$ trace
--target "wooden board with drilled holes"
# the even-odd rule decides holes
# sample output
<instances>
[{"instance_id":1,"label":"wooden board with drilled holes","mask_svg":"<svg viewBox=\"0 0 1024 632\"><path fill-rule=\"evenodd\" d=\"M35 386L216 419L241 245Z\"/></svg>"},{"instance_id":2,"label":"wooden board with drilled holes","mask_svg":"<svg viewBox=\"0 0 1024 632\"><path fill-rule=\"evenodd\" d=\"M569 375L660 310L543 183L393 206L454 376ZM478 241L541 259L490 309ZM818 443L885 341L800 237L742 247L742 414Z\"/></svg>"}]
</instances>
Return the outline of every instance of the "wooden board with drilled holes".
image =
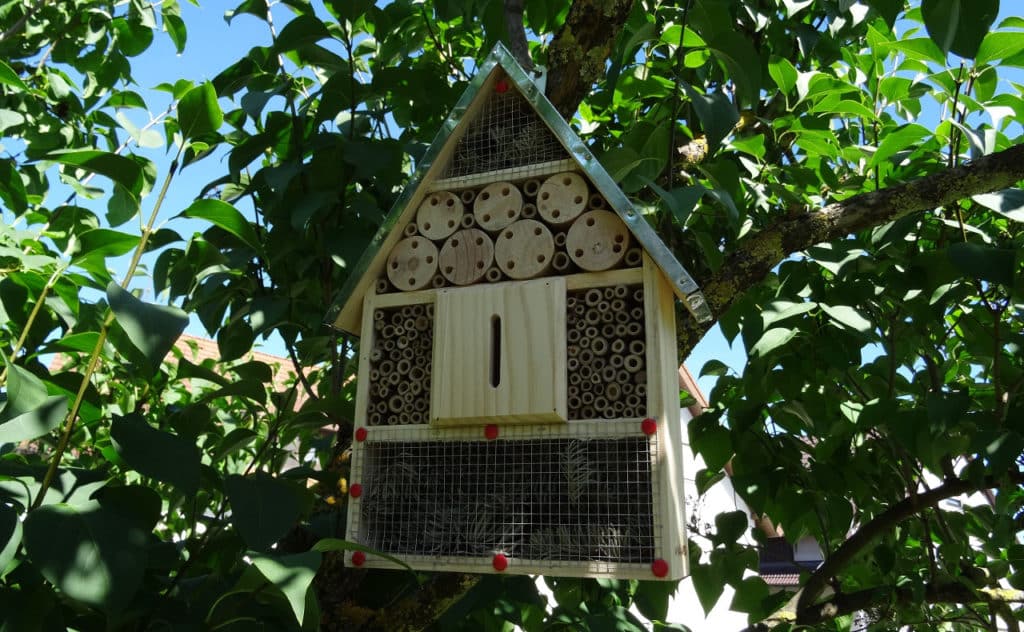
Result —
<instances>
[{"instance_id":1,"label":"wooden board with drilled holes","mask_svg":"<svg viewBox=\"0 0 1024 632\"><path fill-rule=\"evenodd\" d=\"M537 206L539 215L547 222L555 226L565 225L573 221L586 207L590 195L586 181L579 174L571 172L564 172L547 178L542 184L537 196Z\"/></svg>"},{"instance_id":2,"label":"wooden board with drilled holes","mask_svg":"<svg viewBox=\"0 0 1024 632\"><path fill-rule=\"evenodd\" d=\"M494 246L492 240L484 231L477 229L467 229L458 231L451 236L441 248L439 268L442 275L453 284L462 286L476 283L481 281L488 268L492 265L494 258Z\"/></svg>"},{"instance_id":3,"label":"wooden board with drilled holes","mask_svg":"<svg viewBox=\"0 0 1024 632\"><path fill-rule=\"evenodd\" d=\"M519 220L502 230L495 238L495 261L502 272L512 279L521 280L530 279L544 273L551 265L555 250L553 237L548 227L536 220Z\"/></svg>"},{"instance_id":4,"label":"wooden board with drilled holes","mask_svg":"<svg viewBox=\"0 0 1024 632\"><path fill-rule=\"evenodd\" d=\"M546 278L534 281L438 291L431 405L431 422L438 424L480 423L481 417L490 422L564 422L567 417L566 391L565 282L563 278Z\"/></svg>"},{"instance_id":5,"label":"wooden board with drilled holes","mask_svg":"<svg viewBox=\"0 0 1024 632\"><path fill-rule=\"evenodd\" d=\"M594 210L581 214L569 229L566 238L566 251L574 263L584 270L593 272L607 270L618 264L624 258L629 242L629 230L615 212L603 210Z\"/></svg>"},{"instance_id":6,"label":"wooden board with drilled holes","mask_svg":"<svg viewBox=\"0 0 1024 632\"><path fill-rule=\"evenodd\" d=\"M476 196L473 208L474 215L478 225L485 230L492 233L499 231L512 223L519 218L523 204L523 197L518 187L509 182L497 182L484 187Z\"/></svg>"},{"instance_id":7,"label":"wooden board with drilled holes","mask_svg":"<svg viewBox=\"0 0 1024 632\"><path fill-rule=\"evenodd\" d=\"M397 244L388 258L387 267L388 278L396 288L405 291L419 290L428 286L432 278L436 273L438 265L438 251L435 245L429 240L423 237L413 237L404 239Z\"/></svg>"},{"instance_id":8,"label":"wooden board with drilled holes","mask_svg":"<svg viewBox=\"0 0 1024 632\"><path fill-rule=\"evenodd\" d=\"M429 239L437 241L448 237L459 228L464 210L463 204L459 196L447 191L433 192L425 198L417 211L416 222L420 233Z\"/></svg>"}]
</instances>

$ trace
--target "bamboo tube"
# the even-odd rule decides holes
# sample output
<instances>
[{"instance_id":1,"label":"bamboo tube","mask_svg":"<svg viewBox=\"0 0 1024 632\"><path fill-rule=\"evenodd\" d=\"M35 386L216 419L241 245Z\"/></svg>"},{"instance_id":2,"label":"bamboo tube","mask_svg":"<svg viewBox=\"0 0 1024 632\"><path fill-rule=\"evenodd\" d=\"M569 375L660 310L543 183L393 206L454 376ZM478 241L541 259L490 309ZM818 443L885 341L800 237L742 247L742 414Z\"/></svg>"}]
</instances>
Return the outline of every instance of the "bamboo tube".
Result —
<instances>
[{"instance_id":1,"label":"bamboo tube","mask_svg":"<svg viewBox=\"0 0 1024 632\"><path fill-rule=\"evenodd\" d=\"M396 364L396 368L397 372L401 375L408 375L412 367L410 362L404 358L399 360Z\"/></svg>"},{"instance_id":2,"label":"bamboo tube","mask_svg":"<svg viewBox=\"0 0 1024 632\"><path fill-rule=\"evenodd\" d=\"M579 392L579 386L583 380L579 374L580 373L573 372L568 375L568 382L570 386L569 389L576 388Z\"/></svg>"},{"instance_id":3,"label":"bamboo tube","mask_svg":"<svg viewBox=\"0 0 1024 632\"><path fill-rule=\"evenodd\" d=\"M581 412L581 419L592 419L596 418L595 410L593 406L584 406L580 408Z\"/></svg>"},{"instance_id":4,"label":"bamboo tube","mask_svg":"<svg viewBox=\"0 0 1024 632\"><path fill-rule=\"evenodd\" d=\"M601 337L597 337L592 340L590 346L591 351L596 355L601 356L605 355L608 351L609 345L606 339Z\"/></svg>"},{"instance_id":5,"label":"bamboo tube","mask_svg":"<svg viewBox=\"0 0 1024 632\"><path fill-rule=\"evenodd\" d=\"M383 327L381 335L381 338L385 340L394 339L397 335L395 331L395 326L388 324Z\"/></svg>"},{"instance_id":6,"label":"bamboo tube","mask_svg":"<svg viewBox=\"0 0 1024 632\"><path fill-rule=\"evenodd\" d=\"M612 339L616 338L616 327L611 324L603 324L600 329L601 335L607 339Z\"/></svg>"},{"instance_id":7,"label":"bamboo tube","mask_svg":"<svg viewBox=\"0 0 1024 632\"><path fill-rule=\"evenodd\" d=\"M572 411L579 409L581 405L581 400L578 393L574 395L572 394L568 395L567 402L568 408Z\"/></svg>"},{"instance_id":8,"label":"bamboo tube","mask_svg":"<svg viewBox=\"0 0 1024 632\"><path fill-rule=\"evenodd\" d=\"M601 316L601 323L614 323L615 319L615 313L610 310L600 312Z\"/></svg>"},{"instance_id":9,"label":"bamboo tube","mask_svg":"<svg viewBox=\"0 0 1024 632\"><path fill-rule=\"evenodd\" d=\"M425 314L428 319L433 319L435 312L435 307L433 303L431 303L426 305L425 310Z\"/></svg>"},{"instance_id":10,"label":"bamboo tube","mask_svg":"<svg viewBox=\"0 0 1024 632\"><path fill-rule=\"evenodd\" d=\"M403 410L398 416L398 425L407 425L411 424L410 410Z\"/></svg>"},{"instance_id":11,"label":"bamboo tube","mask_svg":"<svg viewBox=\"0 0 1024 632\"><path fill-rule=\"evenodd\" d=\"M399 418L397 414L390 414L385 415L384 417L388 425L399 425Z\"/></svg>"},{"instance_id":12,"label":"bamboo tube","mask_svg":"<svg viewBox=\"0 0 1024 632\"><path fill-rule=\"evenodd\" d=\"M541 185L538 179L530 179L523 182L522 189L524 195L530 198L535 198L537 195Z\"/></svg>"},{"instance_id":13,"label":"bamboo tube","mask_svg":"<svg viewBox=\"0 0 1024 632\"><path fill-rule=\"evenodd\" d=\"M591 308L585 313L584 319L588 324L593 325L600 323L601 317L601 313L595 309Z\"/></svg>"},{"instance_id":14,"label":"bamboo tube","mask_svg":"<svg viewBox=\"0 0 1024 632\"><path fill-rule=\"evenodd\" d=\"M424 413L419 410L415 410L411 415L412 423L418 425L424 423Z\"/></svg>"},{"instance_id":15,"label":"bamboo tube","mask_svg":"<svg viewBox=\"0 0 1024 632\"><path fill-rule=\"evenodd\" d=\"M629 336L628 329L628 324L624 323L620 323L615 325L615 336L619 338L624 338Z\"/></svg>"},{"instance_id":16,"label":"bamboo tube","mask_svg":"<svg viewBox=\"0 0 1024 632\"><path fill-rule=\"evenodd\" d=\"M379 322L385 324L386 318L386 313L382 310L375 310L373 316L375 324Z\"/></svg>"},{"instance_id":17,"label":"bamboo tube","mask_svg":"<svg viewBox=\"0 0 1024 632\"><path fill-rule=\"evenodd\" d=\"M567 369L570 371L576 371L579 367L579 362L578 358L570 357L567 361Z\"/></svg>"},{"instance_id":18,"label":"bamboo tube","mask_svg":"<svg viewBox=\"0 0 1024 632\"><path fill-rule=\"evenodd\" d=\"M394 339L384 339L381 344L385 353L389 353L394 352L396 348L396 344Z\"/></svg>"},{"instance_id":19,"label":"bamboo tube","mask_svg":"<svg viewBox=\"0 0 1024 632\"><path fill-rule=\"evenodd\" d=\"M409 341L409 336L402 335L395 339L396 345L397 350L403 350L409 347L410 342Z\"/></svg>"},{"instance_id":20,"label":"bamboo tube","mask_svg":"<svg viewBox=\"0 0 1024 632\"><path fill-rule=\"evenodd\" d=\"M369 375L370 380L373 384L380 380L380 371L377 369L371 369Z\"/></svg>"},{"instance_id":21,"label":"bamboo tube","mask_svg":"<svg viewBox=\"0 0 1024 632\"><path fill-rule=\"evenodd\" d=\"M393 325L394 329L394 334L396 337L400 337L406 334L406 331L404 325L404 319L401 318L399 314L395 315L399 318L392 318Z\"/></svg>"},{"instance_id":22,"label":"bamboo tube","mask_svg":"<svg viewBox=\"0 0 1024 632\"><path fill-rule=\"evenodd\" d=\"M640 396L634 393L633 393L626 396L625 403L627 407L631 410L639 412L642 402L642 400Z\"/></svg>"},{"instance_id":23,"label":"bamboo tube","mask_svg":"<svg viewBox=\"0 0 1024 632\"><path fill-rule=\"evenodd\" d=\"M602 380L607 383L610 383L616 381L617 375L617 370L609 366L607 366L602 369L601 374Z\"/></svg>"},{"instance_id":24,"label":"bamboo tube","mask_svg":"<svg viewBox=\"0 0 1024 632\"><path fill-rule=\"evenodd\" d=\"M578 385L570 385L567 389L567 393L568 397L578 397L580 393L580 389L579 389Z\"/></svg>"},{"instance_id":25,"label":"bamboo tube","mask_svg":"<svg viewBox=\"0 0 1024 632\"><path fill-rule=\"evenodd\" d=\"M643 306L644 296L644 291L642 286L638 286L638 287L634 289L632 293L632 297L633 301L641 307Z\"/></svg>"},{"instance_id":26,"label":"bamboo tube","mask_svg":"<svg viewBox=\"0 0 1024 632\"><path fill-rule=\"evenodd\" d=\"M554 175L546 179L539 189L537 195L538 213L545 221L552 225L558 226L570 223L577 218L586 206L588 194L588 186L582 177L575 173L567 172Z\"/></svg>"},{"instance_id":27,"label":"bamboo tube","mask_svg":"<svg viewBox=\"0 0 1024 632\"><path fill-rule=\"evenodd\" d=\"M395 371L395 362L389 359L384 359L380 364L379 369L382 376L385 377Z\"/></svg>"},{"instance_id":28,"label":"bamboo tube","mask_svg":"<svg viewBox=\"0 0 1024 632\"><path fill-rule=\"evenodd\" d=\"M401 380L401 376L397 373L391 373L386 376L386 381L393 386L398 384Z\"/></svg>"},{"instance_id":29,"label":"bamboo tube","mask_svg":"<svg viewBox=\"0 0 1024 632\"><path fill-rule=\"evenodd\" d=\"M477 223L480 227L489 232L497 232L508 226L518 219L522 211L523 201L522 194L516 186L509 182L495 182L484 187L477 196L473 209L473 213Z\"/></svg>"},{"instance_id":30,"label":"bamboo tube","mask_svg":"<svg viewBox=\"0 0 1024 632\"><path fill-rule=\"evenodd\" d=\"M574 374L578 375L583 382L588 382L593 374L593 369L587 364L581 363L578 369L578 371Z\"/></svg>"},{"instance_id":31,"label":"bamboo tube","mask_svg":"<svg viewBox=\"0 0 1024 632\"><path fill-rule=\"evenodd\" d=\"M612 409L615 417L623 417L626 410L626 407L624 402L620 400L611 403Z\"/></svg>"},{"instance_id":32,"label":"bamboo tube","mask_svg":"<svg viewBox=\"0 0 1024 632\"><path fill-rule=\"evenodd\" d=\"M423 387L421 383L417 381L410 381L408 382L409 386L409 390L413 395L415 397L419 397L423 392Z\"/></svg>"},{"instance_id":33,"label":"bamboo tube","mask_svg":"<svg viewBox=\"0 0 1024 632\"><path fill-rule=\"evenodd\" d=\"M414 331L415 327L415 319L410 315L404 318L401 325L406 333L410 334Z\"/></svg>"},{"instance_id":34,"label":"bamboo tube","mask_svg":"<svg viewBox=\"0 0 1024 632\"><path fill-rule=\"evenodd\" d=\"M602 296L604 300L609 302L615 298L615 290L614 286L607 286L602 291Z\"/></svg>"},{"instance_id":35,"label":"bamboo tube","mask_svg":"<svg viewBox=\"0 0 1024 632\"><path fill-rule=\"evenodd\" d=\"M403 235L406 237L415 237L419 233L418 228L415 222L409 222L403 231Z\"/></svg>"},{"instance_id":36,"label":"bamboo tube","mask_svg":"<svg viewBox=\"0 0 1024 632\"><path fill-rule=\"evenodd\" d=\"M374 412L369 414L369 425L374 426L381 425L383 419L381 414L377 412Z\"/></svg>"},{"instance_id":37,"label":"bamboo tube","mask_svg":"<svg viewBox=\"0 0 1024 632\"><path fill-rule=\"evenodd\" d=\"M642 384L646 389L647 377L647 373L644 369L635 373L633 379L638 388L638 394L639 392L639 388Z\"/></svg>"},{"instance_id":38,"label":"bamboo tube","mask_svg":"<svg viewBox=\"0 0 1024 632\"><path fill-rule=\"evenodd\" d=\"M616 338L612 340L610 346L610 350L612 354L622 354L626 347L625 341L620 338Z\"/></svg>"},{"instance_id":39,"label":"bamboo tube","mask_svg":"<svg viewBox=\"0 0 1024 632\"><path fill-rule=\"evenodd\" d=\"M629 292L629 288L625 285L618 285L613 288L613 292L614 298L623 300L627 299Z\"/></svg>"},{"instance_id":40,"label":"bamboo tube","mask_svg":"<svg viewBox=\"0 0 1024 632\"><path fill-rule=\"evenodd\" d=\"M579 342L578 334L579 332L575 330L570 330L567 334L567 338L571 334L576 334L576 340L569 342L573 343L567 346L567 356L571 358L576 358L579 354L581 350L581 346L579 344L575 344Z\"/></svg>"},{"instance_id":41,"label":"bamboo tube","mask_svg":"<svg viewBox=\"0 0 1024 632\"><path fill-rule=\"evenodd\" d=\"M590 378L590 382L596 385L601 384L604 380L603 373L604 369L603 367L601 371L595 370Z\"/></svg>"},{"instance_id":42,"label":"bamboo tube","mask_svg":"<svg viewBox=\"0 0 1024 632\"><path fill-rule=\"evenodd\" d=\"M555 251L552 234L547 226L536 220L525 219L517 221L502 230L495 240L494 255L496 264L509 278L517 280L533 278L545 273L550 266Z\"/></svg>"},{"instance_id":43,"label":"bamboo tube","mask_svg":"<svg viewBox=\"0 0 1024 632\"><path fill-rule=\"evenodd\" d=\"M631 314L627 311L623 311L619 312L615 312L615 322L621 324L628 323L631 319Z\"/></svg>"},{"instance_id":44,"label":"bamboo tube","mask_svg":"<svg viewBox=\"0 0 1024 632\"><path fill-rule=\"evenodd\" d=\"M646 383L642 384L637 384L636 395L642 399L647 396L647 388Z\"/></svg>"},{"instance_id":45,"label":"bamboo tube","mask_svg":"<svg viewBox=\"0 0 1024 632\"><path fill-rule=\"evenodd\" d=\"M601 209L605 208L605 201L603 197L598 193L594 193L589 196L588 201L588 208L593 209Z\"/></svg>"},{"instance_id":46,"label":"bamboo tube","mask_svg":"<svg viewBox=\"0 0 1024 632\"><path fill-rule=\"evenodd\" d=\"M439 257L439 266L441 274L449 281L456 285L463 286L479 282L494 261L494 244L486 233L478 229L467 229L458 231L449 237L441 249Z\"/></svg>"},{"instance_id":47,"label":"bamboo tube","mask_svg":"<svg viewBox=\"0 0 1024 632\"><path fill-rule=\"evenodd\" d=\"M423 332L427 331L430 326L430 322L425 315L420 314L415 317L413 321L413 326L412 328L419 332Z\"/></svg>"},{"instance_id":48,"label":"bamboo tube","mask_svg":"<svg viewBox=\"0 0 1024 632\"><path fill-rule=\"evenodd\" d=\"M558 251L553 255L552 262L552 268L559 273L564 273L568 271L571 265L571 261L568 255L564 252Z\"/></svg>"},{"instance_id":49,"label":"bamboo tube","mask_svg":"<svg viewBox=\"0 0 1024 632\"><path fill-rule=\"evenodd\" d=\"M582 304L577 304L575 308L573 313L576 318L582 319L582 318L586 312L586 306Z\"/></svg>"},{"instance_id":50,"label":"bamboo tube","mask_svg":"<svg viewBox=\"0 0 1024 632\"><path fill-rule=\"evenodd\" d=\"M418 398L408 390L400 395L403 401L403 405L410 405Z\"/></svg>"},{"instance_id":51,"label":"bamboo tube","mask_svg":"<svg viewBox=\"0 0 1024 632\"><path fill-rule=\"evenodd\" d=\"M566 307L569 312L573 311L578 303L578 300L576 296L570 295L566 299Z\"/></svg>"},{"instance_id":52,"label":"bamboo tube","mask_svg":"<svg viewBox=\"0 0 1024 632\"><path fill-rule=\"evenodd\" d=\"M383 359L383 350L378 346L372 350L370 355L370 359L372 363L377 363Z\"/></svg>"},{"instance_id":53,"label":"bamboo tube","mask_svg":"<svg viewBox=\"0 0 1024 632\"><path fill-rule=\"evenodd\" d=\"M608 363L611 367L616 369L620 369L624 367L624 356L620 354L615 353L610 355L608 359Z\"/></svg>"},{"instance_id":54,"label":"bamboo tube","mask_svg":"<svg viewBox=\"0 0 1024 632\"><path fill-rule=\"evenodd\" d=\"M460 199L465 206L472 204L477 194L475 190L471 189L464 189L460 194Z\"/></svg>"},{"instance_id":55,"label":"bamboo tube","mask_svg":"<svg viewBox=\"0 0 1024 632\"><path fill-rule=\"evenodd\" d=\"M594 408L599 412L603 412L605 410L609 407L609 402L607 398L603 395L599 395L595 397L593 404Z\"/></svg>"},{"instance_id":56,"label":"bamboo tube","mask_svg":"<svg viewBox=\"0 0 1024 632\"><path fill-rule=\"evenodd\" d=\"M595 356L590 364L591 368L596 372L602 371L607 366L607 362L605 358L600 356Z\"/></svg>"},{"instance_id":57,"label":"bamboo tube","mask_svg":"<svg viewBox=\"0 0 1024 632\"><path fill-rule=\"evenodd\" d=\"M642 357L646 349L646 345L644 341L638 340L634 340L629 343L628 348L631 354L637 355Z\"/></svg>"},{"instance_id":58,"label":"bamboo tube","mask_svg":"<svg viewBox=\"0 0 1024 632\"><path fill-rule=\"evenodd\" d=\"M624 398L635 393L635 385L630 381L628 381L628 372L626 375L626 380L621 380L622 376L620 371L620 374L617 374L617 382L616 382L619 386Z\"/></svg>"},{"instance_id":59,"label":"bamboo tube","mask_svg":"<svg viewBox=\"0 0 1024 632\"><path fill-rule=\"evenodd\" d=\"M625 313L625 301L619 298L614 298L610 303L610 309L617 314L620 313Z\"/></svg>"},{"instance_id":60,"label":"bamboo tube","mask_svg":"<svg viewBox=\"0 0 1024 632\"><path fill-rule=\"evenodd\" d=\"M376 403L375 410L378 414L384 415L388 413L389 409L388 402L383 400Z\"/></svg>"},{"instance_id":61,"label":"bamboo tube","mask_svg":"<svg viewBox=\"0 0 1024 632\"><path fill-rule=\"evenodd\" d=\"M556 248L560 249L565 247L566 243L566 232L562 231L554 233L553 238Z\"/></svg>"},{"instance_id":62,"label":"bamboo tube","mask_svg":"<svg viewBox=\"0 0 1024 632\"><path fill-rule=\"evenodd\" d=\"M431 280L431 287L435 289L443 288L446 284L446 280L442 274L435 274Z\"/></svg>"},{"instance_id":63,"label":"bamboo tube","mask_svg":"<svg viewBox=\"0 0 1024 632\"><path fill-rule=\"evenodd\" d=\"M407 381L400 381L396 386L397 394L404 395L410 391L410 383Z\"/></svg>"},{"instance_id":64,"label":"bamboo tube","mask_svg":"<svg viewBox=\"0 0 1024 632\"><path fill-rule=\"evenodd\" d=\"M399 395L395 395L388 399L388 407L389 411L396 414L400 412L403 408L405 403L403 397Z\"/></svg>"},{"instance_id":65,"label":"bamboo tube","mask_svg":"<svg viewBox=\"0 0 1024 632\"><path fill-rule=\"evenodd\" d=\"M613 382L606 385L605 395L606 399L611 402L617 401L621 399L622 395L622 390L618 383Z\"/></svg>"},{"instance_id":66,"label":"bamboo tube","mask_svg":"<svg viewBox=\"0 0 1024 632\"><path fill-rule=\"evenodd\" d=\"M449 192L434 192L425 198L417 211L416 222L422 235L430 240L444 240L457 229L464 211L463 203L459 197Z\"/></svg>"},{"instance_id":67,"label":"bamboo tube","mask_svg":"<svg viewBox=\"0 0 1024 632\"><path fill-rule=\"evenodd\" d=\"M628 335L633 336L637 336L641 334L643 329L641 324L636 322L632 322L627 324L627 329Z\"/></svg>"},{"instance_id":68,"label":"bamboo tube","mask_svg":"<svg viewBox=\"0 0 1024 632\"><path fill-rule=\"evenodd\" d=\"M375 288L377 294L383 294L388 292L390 288L390 285L387 279L381 278L376 281Z\"/></svg>"},{"instance_id":69,"label":"bamboo tube","mask_svg":"<svg viewBox=\"0 0 1024 632\"><path fill-rule=\"evenodd\" d=\"M586 365L588 366L592 364L594 357L593 353L588 349L581 349L579 356L580 367Z\"/></svg>"},{"instance_id":70,"label":"bamboo tube","mask_svg":"<svg viewBox=\"0 0 1024 632\"><path fill-rule=\"evenodd\" d=\"M584 391L580 396L582 402L584 406L589 406L593 404L595 399L594 393L590 391Z\"/></svg>"},{"instance_id":71,"label":"bamboo tube","mask_svg":"<svg viewBox=\"0 0 1024 632\"><path fill-rule=\"evenodd\" d=\"M601 290L597 288L591 288L584 294L584 302L589 307L596 307L601 300L602 300L603 294Z\"/></svg>"},{"instance_id":72,"label":"bamboo tube","mask_svg":"<svg viewBox=\"0 0 1024 632\"><path fill-rule=\"evenodd\" d=\"M624 257L624 264L628 267L639 267L642 263L642 250L639 248L629 248Z\"/></svg>"},{"instance_id":73,"label":"bamboo tube","mask_svg":"<svg viewBox=\"0 0 1024 632\"><path fill-rule=\"evenodd\" d=\"M422 381L426 376L426 374L422 367L418 366L412 366L409 371L409 379L414 382L418 383Z\"/></svg>"},{"instance_id":74,"label":"bamboo tube","mask_svg":"<svg viewBox=\"0 0 1024 632\"><path fill-rule=\"evenodd\" d=\"M643 361L641 357L631 353L624 358L624 368L631 373L635 373L641 370L643 366Z\"/></svg>"},{"instance_id":75,"label":"bamboo tube","mask_svg":"<svg viewBox=\"0 0 1024 632\"><path fill-rule=\"evenodd\" d=\"M525 203L522 208L520 215L521 219L535 219L537 216L537 209L535 205L531 203Z\"/></svg>"},{"instance_id":76,"label":"bamboo tube","mask_svg":"<svg viewBox=\"0 0 1024 632\"><path fill-rule=\"evenodd\" d=\"M497 282L502 280L502 274L499 268L495 266L493 266L487 270L484 276L486 281L492 283Z\"/></svg>"}]
</instances>

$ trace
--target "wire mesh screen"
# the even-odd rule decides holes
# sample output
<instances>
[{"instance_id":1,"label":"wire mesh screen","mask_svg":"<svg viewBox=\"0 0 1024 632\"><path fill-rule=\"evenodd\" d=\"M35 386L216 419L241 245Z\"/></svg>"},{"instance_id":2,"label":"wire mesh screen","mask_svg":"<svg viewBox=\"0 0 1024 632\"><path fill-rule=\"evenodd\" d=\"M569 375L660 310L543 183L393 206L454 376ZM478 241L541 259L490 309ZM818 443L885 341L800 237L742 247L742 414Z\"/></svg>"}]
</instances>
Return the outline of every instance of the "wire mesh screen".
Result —
<instances>
[{"instance_id":1,"label":"wire mesh screen","mask_svg":"<svg viewBox=\"0 0 1024 632\"><path fill-rule=\"evenodd\" d=\"M371 426L421 424L426 423L429 406L432 366L433 324L433 304L417 304L388 309L379 309L374 312L374 342L370 357L371 366L367 424Z\"/></svg>"},{"instance_id":2,"label":"wire mesh screen","mask_svg":"<svg viewBox=\"0 0 1024 632\"><path fill-rule=\"evenodd\" d=\"M654 527L651 452L653 439L643 437L589 439L549 439L485 441L367 442L364 469L364 496L360 508L360 539L363 544L390 554L441 557L489 556L499 552L514 558L560 562L651 563L659 542Z\"/></svg>"},{"instance_id":3,"label":"wire mesh screen","mask_svg":"<svg viewBox=\"0 0 1024 632\"><path fill-rule=\"evenodd\" d=\"M458 143L452 159L443 177L449 178L518 167L569 158L566 150L517 89L506 84L507 90L503 92L494 92L484 104L481 111Z\"/></svg>"}]
</instances>

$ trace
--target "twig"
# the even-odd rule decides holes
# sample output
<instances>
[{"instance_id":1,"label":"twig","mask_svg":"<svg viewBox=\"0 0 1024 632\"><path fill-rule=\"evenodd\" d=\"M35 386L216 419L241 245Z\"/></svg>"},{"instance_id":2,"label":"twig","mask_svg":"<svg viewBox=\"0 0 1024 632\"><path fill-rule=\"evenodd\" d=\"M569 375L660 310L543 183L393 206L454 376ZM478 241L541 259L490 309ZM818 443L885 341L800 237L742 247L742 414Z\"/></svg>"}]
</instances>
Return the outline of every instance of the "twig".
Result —
<instances>
[{"instance_id":1,"label":"twig","mask_svg":"<svg viewBox=\"0 0 1024 632\"><path fill-rule=\"evenodd\" d=\"M37 0L36 4L29 8L22 16L22 17L0 35L0 42L2 42L16 34L37 11L43 7L47 0Z\"/></svg>"}]
</instances>

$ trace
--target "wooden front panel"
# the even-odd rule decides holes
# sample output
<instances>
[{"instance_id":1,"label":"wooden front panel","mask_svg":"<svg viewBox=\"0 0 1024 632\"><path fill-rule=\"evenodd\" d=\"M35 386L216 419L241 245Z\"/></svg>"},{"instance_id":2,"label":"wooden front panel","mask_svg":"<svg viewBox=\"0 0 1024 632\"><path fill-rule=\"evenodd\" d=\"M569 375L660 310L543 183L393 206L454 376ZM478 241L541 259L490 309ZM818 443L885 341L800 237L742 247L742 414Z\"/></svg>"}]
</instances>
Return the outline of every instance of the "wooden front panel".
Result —
<instances>
[{"instance_id":1,"label":"wooden front panel","mask_svg":"<svg viewBox=\"0 0 1024 632\"><path fill-rule=\"evenodd\" d=\"M566 420L566 342L565 309L566 287L564 278L554 278L439 291L437 296L434 344L431 422L438 424L482 424L502 422L549 422Z\"/></svg>"}]
</instances>

